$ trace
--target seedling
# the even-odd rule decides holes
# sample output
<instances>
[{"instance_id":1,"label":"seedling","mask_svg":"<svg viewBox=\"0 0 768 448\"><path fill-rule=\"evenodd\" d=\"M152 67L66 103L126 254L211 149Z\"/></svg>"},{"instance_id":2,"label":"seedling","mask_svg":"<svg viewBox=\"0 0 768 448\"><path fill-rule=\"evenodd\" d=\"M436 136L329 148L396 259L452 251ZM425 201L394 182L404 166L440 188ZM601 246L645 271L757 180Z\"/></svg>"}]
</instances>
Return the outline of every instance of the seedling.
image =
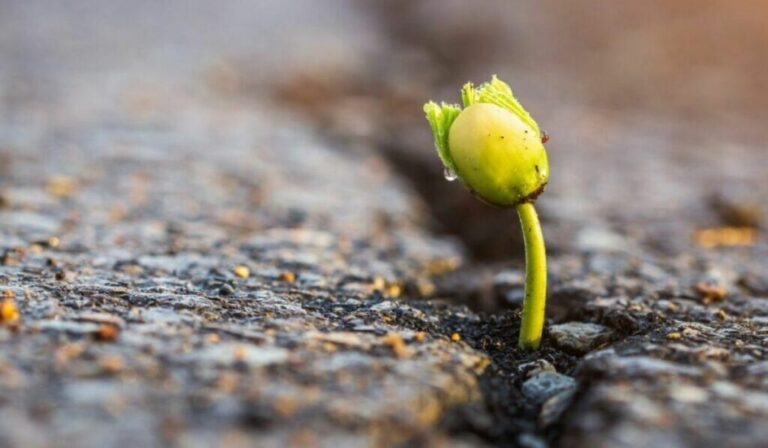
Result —
<instances>
[{"instance_id":1,"label":"seedling","mask_svg":"<svg viewBox=\"0 0 768 448\"><path fill-rule=\"evenodd\" d=\"M467 82L460 91L463 105L429 102L423 107L433 132L439 157L445 168L445 177L449 180L459 179L479 200L500 207L515 207L519 216L524 237L526 260L526 281L519 346L524 349L539 349L545 318L546 292L546 255L544 241L534 202L545 189L549 176L549 166L544 145L548 137L515 98L511 88L494 75L491 81L476 87Z\"/></svg>"}]
</instances>

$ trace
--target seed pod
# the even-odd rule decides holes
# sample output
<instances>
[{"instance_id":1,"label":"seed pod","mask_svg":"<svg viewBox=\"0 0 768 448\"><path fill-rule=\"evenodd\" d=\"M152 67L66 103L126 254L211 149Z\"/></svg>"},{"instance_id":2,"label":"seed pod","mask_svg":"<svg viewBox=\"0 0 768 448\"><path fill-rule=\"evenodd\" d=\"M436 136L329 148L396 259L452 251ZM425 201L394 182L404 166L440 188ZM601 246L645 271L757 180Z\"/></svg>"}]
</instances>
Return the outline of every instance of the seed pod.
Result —
<instances>
[{"instance_id":1,"label":"seed pod","mask_svg":"<svg viewBox=\"0 0 768 448\"><path fill-rule=\"evenodd\" d=\"M502 207L509 207L534 200L544 190L549 178L549 166L546 152L542 142L543 136L537 124L515 99L509 86L494 76L492 80L476 89L469 83L462 90L463 110L455 105L429 103L425 105L425 111L433 130L439 155L449 174L454 173L468 189L485 202Z\"/></svg>"}]
</instances>

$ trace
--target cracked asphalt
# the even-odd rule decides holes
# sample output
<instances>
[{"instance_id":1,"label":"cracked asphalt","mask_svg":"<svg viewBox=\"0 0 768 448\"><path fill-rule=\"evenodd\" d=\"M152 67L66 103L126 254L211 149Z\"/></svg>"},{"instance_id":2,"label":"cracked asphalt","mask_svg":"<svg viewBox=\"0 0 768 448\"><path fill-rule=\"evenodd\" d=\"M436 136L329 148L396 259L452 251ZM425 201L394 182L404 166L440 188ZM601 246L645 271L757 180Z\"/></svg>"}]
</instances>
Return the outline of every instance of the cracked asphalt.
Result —
<instances>
[{"instance_id":1,"label":"cracked asphalt","mask_svg":"<svg viewBox=\"0 0 768 448\"><path fill-rule=\"evenodd\" d=\"M641 113L614 113L569 101L543 115L552 139L553 182L539 201L550 251L549 319L541 352L525 353L516 348L523 273L513 215L479 205L457 186L443 182L418 103L473 71L491 70L486 55L478 55L477 67L441 75L454 62L427 37L453 38L448 29L412 28L430 8L335 1L321 8L308 1L266 3L259 11L241 1L168 3L78 1L71 5L33 1L0 3L0 423L0 446L522 446L526 447L763 446L768 440L768 247L765 243L765 148L721 134L705 139L691 121L654 120ZM456 24L463 10L453 3L440 14L445 24ZM551 105L551 93L531 89L535 108ZM535 72L510 68L529 87ZM481 23L495 23L485 7L477 8ZM461 39L487 40L483 33L467 31ZM409 18L392 23L390 6Z\"/></svg>"}]
</instances>

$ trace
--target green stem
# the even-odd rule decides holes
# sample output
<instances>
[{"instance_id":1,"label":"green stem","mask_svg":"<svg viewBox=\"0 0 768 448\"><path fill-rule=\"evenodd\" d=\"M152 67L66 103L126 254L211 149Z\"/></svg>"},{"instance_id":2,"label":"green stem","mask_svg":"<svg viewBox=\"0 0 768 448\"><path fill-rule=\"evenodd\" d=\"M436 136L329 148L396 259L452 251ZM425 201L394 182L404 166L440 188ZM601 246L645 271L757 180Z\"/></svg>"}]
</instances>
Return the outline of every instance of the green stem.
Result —
<instances>
[{"instance_id":1,"label":"green stem","mask_svg":"<svg viewBox=\"0 0 768 448\"><path fill-rule=\"evenodd\" d=\"M518 346L523 349L539 349L545 318L546 295L547 281L546 253L543 235L537 214L532 203L521 203L517 208L524 237L526 260L526 281L522 320Z\"/></svg>"}]
</instances>

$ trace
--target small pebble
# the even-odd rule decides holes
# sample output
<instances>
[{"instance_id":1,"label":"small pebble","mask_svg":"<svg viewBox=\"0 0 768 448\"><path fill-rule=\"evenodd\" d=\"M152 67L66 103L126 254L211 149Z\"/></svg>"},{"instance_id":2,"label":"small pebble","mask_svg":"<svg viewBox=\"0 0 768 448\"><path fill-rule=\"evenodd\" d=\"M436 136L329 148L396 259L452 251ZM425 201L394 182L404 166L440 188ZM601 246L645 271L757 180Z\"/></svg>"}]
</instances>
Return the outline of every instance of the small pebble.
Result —
<instances>
[{"instance_id":1,"label":"small pebble","mask_svg":"<svg viewBox=\"0 0 768 448\"><path fill-rule=\"evenodd\" d=\"M99 341L106 342L113 342L117 340L120 334L120 330L118 326L113 324L101 323L98 330L94 335L95 339Z\"/></svg>"},{"instance_id":2,"label":"small pebble","mask_svg":"<svg viewBox=\"0 0 768 448\"><path fill-rule=\"evenodd\" d=\"M397 358L404 358L408 356L408 351L403 339L399 333L391 332L383 337L382 341L386 346L390 347Z\"/></svg>"},{"instance_id":3,"label":"small pebble","mask_svg":"<svg viewBox=\"0 0 768 448\"><path fill-rule=\"evenodd\" d=\"M432 296L435 292L436 288L433 282L426 278L420 278L417 282L416 286L418 290L421 297L427 297Z\"/></svg>"},{"instance_id":4,"label":"small pebble","mask_svg":"<svg viewBox=\"0 0 768 448\"><path fill-rule=\"evenodd\" d=\"M549 334L557 346L567 351L582 354L587 352L610 340L613 336L613 332L611 329L601 325L585 322L570 322L551 326L549 329Z\"/></svg>"},{"instance_id":5,"label":"small pebble","mask_svg":"<svg viewBox=\"0 0 768 448\"><path fill-rule=\"evenodd\" d=\"M522 386L522 391L523 395L535 403L539 404L556 395L562 392L572 390L576 388L576 381L572 378L568 376L553 372L542 372L524 382Z\"/></svg>"},{"instance_id":6,"label":"small pebble","mask_svg":"<svg viewBox=\"0 0 768 448\"><path fill-rule=\"evenodd\" d=\"M399 284L393 283L387 286L385 293L388 297L396 298L400 296L402 292L402 288Z\"/></svg>"},{"instance_id":7,"label":"small pebble","mask_svg":"<svg viewBox=\"0 0 768 448\"><path fill-rule=\"evenodd\" d=\"M18 308L14 299L13 298L9 298L7 293L11 290L6 290L4 293L4 298L0 304L0 323L7 324L14 324L19 321L20 315Z\"/></svg>"},{"instance_id":8,"label":"small pebble","mask_svg":"<svg viewBox=\"0 0 768 448\"><path fill-rule=\"evenodd\" d=\"M47 192L53 196L59 198L67 198L73 196L78 187L78 183L76 179L66 176L54 176L48 180L46 187Z\"/></svg>"},{"instance_id":9,"label":"small pebble","mask_svg":"<svg viewBox=\"0 0 768 448\"><path fill-rule=\"evenodd\" d=\"M395 303L391 301L387 300L384 301L370 307L370 310L379 312L388 311L389 311L395 308Z\"/></svg>"},{"instance_id":10,"label":"small pebble","mask_svg":"<svg viewBox=\"0 0 768 448\"><path fill-rule=\"evenodd\" d=\"M117 355L106 355L99 360L99 365L104 372L108 374L114 374L118 373L124 369L124 362L123 358Z\"/></svg>"},{"instance_id":11,"label":"small pebble","mask_svg":"<svg viewBox=\"0 0 768 448\"><path fill-rule=\"evenodd\" d=\"M695 292L702 298L705 304L713 302L722 301L726 297L727 293L726 289L722 286L710 283L704 282L699 282L694 288Z\"/></svg>"},{"instance_id":12,"label":"small pebble","mask_svg":"<svg viewBox=\"0 0 768 448\"><path fill-rule=\"evenodd\" d=\"M682 334L678 332L673 332L666 335L667 339L675 341L682 339Z\"/></svg>"},{"instance_id":13,"label":"small pebble","mask_svg":"<svg viewBox=\"0 0 768 448\"><path fill-rule=\"evenodd\" d=\"M749 227L724 227L720 228L701 229L697 231L694 236L694 241L698 246L709 249L720 247L738 247L751 246L756 244L758 235L756 229Z\"/></svg>"},{"instance_id":14,"label":"small pebble","mask_svg":"<svg viewBox=\"0 0 768 448\"><path fill-rule=\"evenodd\" d=\"M376 277L375 279L374 277L373 285L374 289L378 290L380 291L384 289L386 285L386 280L382 277Z\"/></svg>"},{"instance_id":15,"label":"small pebble","mask_svg":"<svg viewBox=\"0 0 768 448\"><path fill-rule=\"evenodd\" d=\"M241 265L234 268L233 272L235 276L242 279L246 279L250 277L250 271L248 267Z\"/></svg>"},{"instance_id":16,"label":"small pebble","mask_svg":"<svg viewBox=\"0 0 768 448\"><path fill-rule=\"evenodd\" d=\"M530 378L539 374L543 372L556 372L556 368L548 361L545 359L537 359L537 360L530 362L522 364L518 367L518 372L522 374L527 378Z\"/></svg>"}]
</instances>

